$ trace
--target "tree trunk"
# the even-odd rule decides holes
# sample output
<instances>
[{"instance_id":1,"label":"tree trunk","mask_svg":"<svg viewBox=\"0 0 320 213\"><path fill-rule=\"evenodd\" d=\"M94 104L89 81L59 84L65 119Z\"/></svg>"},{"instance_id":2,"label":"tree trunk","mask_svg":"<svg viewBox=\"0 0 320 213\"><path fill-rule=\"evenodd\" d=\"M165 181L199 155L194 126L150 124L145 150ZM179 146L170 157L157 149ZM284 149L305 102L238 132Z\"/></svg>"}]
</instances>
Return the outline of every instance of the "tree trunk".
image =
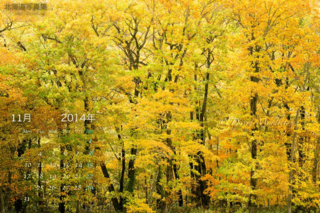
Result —
<instances>
[{"instance_id":1,"label":"tree trunk","mask_svg":"<svg viewBox=\"0 0 320 213\"><path fill-rule=\"evenodd\" d=\"M314 161L312 174L312 178L314 185L318 185L316 184L317 178L318 169L319 157L320 141L320 139L317 139L316 142L314 153ZM320 111L319 111L320 109L318 108L318 113L317 117L318 119L318 123L320 123Z\"/></svg>"},{"instance_id":2,"label":"tree trunk","mask_svg":"<svg viewBox=\"0 0 320 213\"><path fill-rule=\"evenodd\" d=\"M123 206L119 203L117 198L115 197L114 196L111 200L114 207L116 211L118 211L122 212L123 210ZM104 162L100 162L100 166L102 171L105 178L110 179L110 175L109 175L108 171ZM108 187L109 192L111 192L115 191L113 184L111 183Z\"/></svg>"},{"instance_id":3,"label":"tree trunk","mask_svg":"<svg viewBox=\"0 0 320 213\"><path fill-rule=\"evenodd\" d=\"M3 188L4 187L0 186L0 194L1 208L1 212L5 212L5 204L4 199Z\"/></svg>"},{"instance_id":4,"label":"tree trunk","mask_svg":"<svg viewBox=\"0 0 320 213\"><path fill-rule=\"evenodd\" d=\"M256 118L257 108L258 95L255 91L251 96L250 103L250 113L254 120ZM250 213L255 213L257 205L256 204L256 195L254 193L250 193L249 198L248 206L249 210ZM257 184L257 180L254 176L255 174L255 170L256 170L258 166L255 162L255 167L251 168L250 177L250 186L253 191L255 191L256 189ZM257 141L255 138L252 142L251 147L251 156L254 161L257 159ZM254 68L254 73L256 74L260 72L259 61L258 63L257 61L252 63L252 64ZM252 55L253 57L254 51L259 53L261 48L259 46L255 46L255 48L251 47L249 49L251 57ZM258 83L260 79L254 76L250 76L250 81L254 83ZM257 125L255 122L254 127L251 131L252 131L252 135L254 138L254 131L258 131ZM252 40L255 40L254 35L252 35ZM256 60L260 58L258 57Z\"/></svg>"},{"instance_id":5,"label":"tree trunk","mask_svg":"<svg viewBox=\"0 0 320 213\"><path fill-rule=\"evenodd\" d=\"M290 169L289 176L289 181L288 198L288 202L287 213L291 213L292 211L292 203L293 187L292 183L293 177L293 169ZM293 163L294 161L295 144L296 132L296 131L293 134L292 145L291 152L290 156L291 156L290 162ZM296 115L295 121L295 125L294 130L298 130L297 129L297 121L300 109L298 109Z\"/></svg>"},{"instance_id":6,"label":"tree trunk","mask_svg":"<svg viewBox=\"0 0 320 213\"><path fill-rule=\"evenodd\" d=\"M135 166L134 168L135 161L135 157L137 153L137 149L135 148L131 148L131 155L134 157L129 160L128 171L128 177L129 179L128 186L127 188L130 193L133 193L134 192L135 176Z\"/></svg>"},{"instance_id":7,"label":"tree trunk","mask_svg":"<svg viewBox=\"0 0 320 213\"><path fill-rule=\"evenodd\" d=\"M39 161L40 166L39 164L38 169L38 184L39 190L38 194L39 198L39 202L38 204L40 208L41 211L43 211L43 195L41 187L41 181L42 167L42 163L43 162ZM41 148L41 144L40 137L38 139L38 148Z\"/></svg>"}]
</instances>

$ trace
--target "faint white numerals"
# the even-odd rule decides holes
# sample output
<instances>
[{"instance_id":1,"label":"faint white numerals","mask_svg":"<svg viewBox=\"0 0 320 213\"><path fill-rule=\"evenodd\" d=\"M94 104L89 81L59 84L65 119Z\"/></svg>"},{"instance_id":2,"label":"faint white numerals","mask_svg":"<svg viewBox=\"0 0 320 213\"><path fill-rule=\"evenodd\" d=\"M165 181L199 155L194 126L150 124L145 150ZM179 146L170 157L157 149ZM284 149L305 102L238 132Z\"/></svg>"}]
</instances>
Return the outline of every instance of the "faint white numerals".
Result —
<instances>
[{"instance_id":1,"label":"faint white numerals","mask_svg":"<svg viewBox=\"0 0 320 213\"><path fill-rule=\"evenodd\" d=\"M53 167L58 167L58 164L56 163L51 163L50 166Z\"/></svg>"},{"instance_id":2,"label":"faint white numerals","mask_svg":"<svg viewBox=\"0 0 320 213\"><path fill-rule=\"evenodd\" d=\"M24 175L24 179L27 180L33 179L32 178L32 174L28 173L25 173ZM42 179L43 178L43 174L42 173L40 174L35 175L36 178L38 179Z\"/></svg>"},{"instance_id":3,"label":"faint white numerals","mask_svg":"<svg viewBox=\"0 0 320 213\"><path fill-rule=\"evenodd\" d=\"M25 163L25 167L28 168L30 168L32 165L32 163Z\"/></svg>"},{"instance_id":4,"label":"faint white numerals","mask_svg":"<svg viewBox=\"0 0 320 213\"><path fill-rule=\"evenodd\" d=\"M95 114L89 114L87 115L83 114L82 116L78 116L78 114L61 114L62 118L61 122L72 122L85 121L87 120L91 122L95 120Z\"/></svg>"},{"instance_id":5,"label":"faint white numerals","mask_svg":"<svg viewBox=\"0 0 320 213\"><path fill-rule=\"evenodd\" d=\"M17 116L14 114L12 114L12 118L13 118L12 122L31 122L31 114L24 114L22 115L24 116L20 115L22 114L18 114ZM22 116L24 118L22 120Z\"/></svg>"},{"instance_id":6,"label":"faint white numerals","mask_svg":"<svg viewBox=\"0 0 320 213\"><path fill-rule=\"evenodd\" d=\"M76 185L74 188L75 191L77 191L81 190L81 185Z\"/></svg>"},{"instance_id":7,"label":"faint white numerals","mask_svg":"<svg viewBox=\"0 0 320 213\"><path fill-rule=\"evenodd\" d=\"M71 186L65 185L62 187L62 191L69 191L70 187Z\"/></svg>"},{"instance_id":8,"label":"faint white numerals","mask_svg":"<svg viewBox=\"0 0 320 213\"><path fill-rule=\"evenodd\" d=\"M37 190L39 191L44 190L44 186L40 186L38 185L36 189Z\"/></svg>"},{"instance_id":9,"label":"faint white numerals","mask_svg":"<svg viewBox=\"0 0 320 213\"><path fill-rule=\"evenodd\" d=\"M50 174L49 177L50 180L55 180L57 177L57 175L55 174Z\"/></svg>"},{"instance_id":10,"label":"faint white numerals","mask_svg":"<svg viewBox=\"0 0 320 213\"><path fill-rule=\"evenodd\" d=\"M31 174L24 174L24 179L27 180L31 179L32 178Z\"/></svg>"},{"instance_id":11,"label":"faint white numerals","mask_svg":"<svg viewBox=\"0 0 320 213\"><path fill-rule=\"evenodd\" d=\"M63 168L69 168L70 164L68 163L63 163Z\"/></svg>"},{"instance_id":12,"label":"faint white numerals","mask_svg":"<svg viewBox=\"0 0 320 213\"><path fill-rule=\"evenodd\" d=\"M83 167L83 163L82 162L80 163L76 163L76 168L82 168Z\"/></svg>"},{"instance_id":13,"label":"faint white numerals","mask_svg":"<svg viewBox=\"0 0 320 213\"><path fill-rule=\"evenodd\" d=\"M57 190L57 187L55 186L48 186L48 190L52 191Z\"/></svg>"},{"instance_id":14,"label":"faint white numerals","mask_svg":"<svg viewBox=\"0 0 320 213\"><path fill-rule=\"evenodd\" d=\"M69 179L71 177L70 174L64 174L63 178L65 179Z\"/></svg>"},{"instance_id":15,"label":"faint white numerals","mask_svg":"<svg viewBox=\"0 0 320 213\"><path fill-rule=\"evenodd\" d=\"M93 174L87 174L86 177L88 179L92 179L93 178Z\"/></svg>"},{"instance_id":16,"label":"faint white numerals","mask_svg":"<svg viewBox=\"0 0 320 213\"><path fill-rule=\"evenodd\" d=\"M94 189L93 186L87 186L86 189L86 191L92 191Z\"/></svg>"}]
</instances>

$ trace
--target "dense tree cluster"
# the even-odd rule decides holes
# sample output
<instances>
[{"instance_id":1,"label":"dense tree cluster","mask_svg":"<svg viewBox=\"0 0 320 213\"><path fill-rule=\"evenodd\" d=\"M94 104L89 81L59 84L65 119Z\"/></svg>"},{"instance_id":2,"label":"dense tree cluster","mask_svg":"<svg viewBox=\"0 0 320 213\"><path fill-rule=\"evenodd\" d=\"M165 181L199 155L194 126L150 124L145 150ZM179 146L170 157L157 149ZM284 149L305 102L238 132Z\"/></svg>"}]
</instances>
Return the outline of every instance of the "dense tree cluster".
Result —
<instances>
[{"instance_id":1,"label":"dense tree cluster","mask_svg":"<svg viewBox=\"0 0 320 213\"><path fill-rule=\"evenodd\" d=\"M318 4L311 0L102 0L56 0L45 4L38 14L36 9L11 9L7 3L1 3L0 16L0 212L189 212L199 208L214 212L256 212L280 210L290 212L316 212L320 207L319 151L320 147L320 87L319 23ZM24 4L37 5L34 0Z\"/></svg>"}]
</instances>

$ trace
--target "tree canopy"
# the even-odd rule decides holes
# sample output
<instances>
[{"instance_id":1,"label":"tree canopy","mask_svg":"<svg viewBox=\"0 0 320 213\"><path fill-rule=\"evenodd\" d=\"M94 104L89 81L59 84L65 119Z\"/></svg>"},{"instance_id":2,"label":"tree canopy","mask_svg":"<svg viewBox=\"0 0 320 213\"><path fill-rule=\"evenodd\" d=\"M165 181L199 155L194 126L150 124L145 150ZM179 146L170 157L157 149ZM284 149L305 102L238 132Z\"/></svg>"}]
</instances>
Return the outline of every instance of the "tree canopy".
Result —
<instances>
[{"instance_id":1,"label":"tree canopy","mask_svg":"<svg viewBox=\"0 0 320 213\"><path fill-rule=\"evenodd\" d=\"M319 164L320 150L320 106L319 7L317 2L312 0L128 0L77 0L31 1L5 1L0 4L0 212L162 212L195 212L201 209L211 212L317 212L320 207Z\"/></svg>"}]
</instances>

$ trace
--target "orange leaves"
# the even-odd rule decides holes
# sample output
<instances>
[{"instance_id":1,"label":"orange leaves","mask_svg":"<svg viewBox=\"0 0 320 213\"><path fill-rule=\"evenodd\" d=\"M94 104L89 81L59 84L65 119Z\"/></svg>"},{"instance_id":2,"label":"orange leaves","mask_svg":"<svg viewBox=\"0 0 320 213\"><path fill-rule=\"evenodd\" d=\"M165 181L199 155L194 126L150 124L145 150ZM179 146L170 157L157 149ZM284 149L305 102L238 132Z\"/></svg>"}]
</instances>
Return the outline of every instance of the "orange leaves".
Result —
<instances>
[{"instance_id":1,"label":"orange leaves","mask_svg":"<svg viewBox=\"0 0 320 213\"><path fill-rule=\"evenodd\" d=\"M117 79L117 84L114 86L125 92L128 92L133 90L135 85L134 86L133 77L127 76L120 78Z\"/></svg>"},{"instance_id":2,"label":"orange leaves","mask_svg":"<svg viewBox=\"0 0 320 213\"><path fill-rule=\"evenodd\" d=\"M179 202L180 196L192 206L207 193L213 201L220 200L248 202L249 194L258 196L257 205L281 204L287 195L289 169L294 169L302 178L297 180L296 188L299 192L296 202L318 197L314 184L310 181L318 155L317 151L319 90L318 66L320 62L317 30L319 23L310 16L309 1L236 0L220 1L170 1L82 0L78 2L63 0L52 2L53 9L39 22L34 20L24 34L24 28L4 34L11 50L0 48L0 94L1 128L10 130L13 135L0 132L0 139L3 137L1 185L6 181L8 165L18 170L15 160L35 164L46 160L42 172L48 173L42 183L70 184L74 193L59 192L42 194L48 202L59 201L58 196L66 196L66 203L73 209L73 200L79 199L84 203L108 201L126 203L128 212L153 212L161 204L171 206ZM61 118L62 113L78 114L99 113L95 123L79 122L62 123ZM32 111L33 124L15 126L7 120L11 112ZM22 127L37 130L60 130L68 128L77 133L55 132L47 134L17 135ZM34 138L28 150L23 152L24 161L20 159L16 150L24 139L30 137L41 137L41 145ZM294 153L296 163L288 164L288 150L292 145L293 132L300 145ZM22 179L16 173L12 177L14 190L18 191L17 183ZM256 187L250 187L251 173L257 181ZM292 125L281 124L274 125L276 119L287 121ZM296 110L303 106L306 113L296 116ZM28 48L22 52L16 42L20 41ZM39 173L39 168L26 168L31 173ZM296 117L298 122L296 131L291 123ZM88 188L96 184L98 190L93 193ZM37 151L44 151L44 156L38 155ZM21 181L22 185L29 186L27 181ZM58 168L64 164L69 168ZM59 152L55 156L51 150Z\"/></svg>"},{"instance_id":3,"label":"orange leaves","mask_svg":"<svg viewBox=\"0 0 320 213\"><path fill-rule=\"evenodd\" d=\"M15 65L19 64L21 60L19 56L15 53L11 51L8 51L6 48L0 47L0 56L1 60L0 62L0 66L4 66Z\"/></svg>"}]
</instances>

